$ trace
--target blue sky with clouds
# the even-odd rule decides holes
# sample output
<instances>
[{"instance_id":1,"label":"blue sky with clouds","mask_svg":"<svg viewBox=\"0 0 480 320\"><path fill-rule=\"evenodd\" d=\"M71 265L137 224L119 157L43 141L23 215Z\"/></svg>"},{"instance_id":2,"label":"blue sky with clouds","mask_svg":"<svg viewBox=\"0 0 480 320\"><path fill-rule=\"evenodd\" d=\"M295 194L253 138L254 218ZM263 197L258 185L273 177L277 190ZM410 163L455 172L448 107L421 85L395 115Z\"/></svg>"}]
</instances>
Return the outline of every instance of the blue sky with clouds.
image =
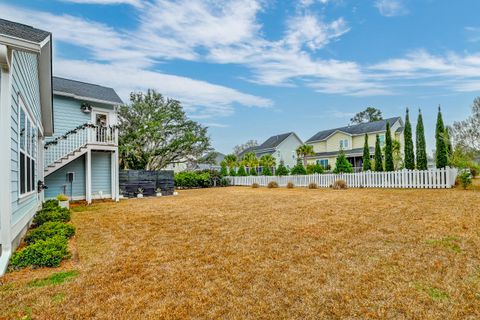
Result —
<instances>
[{"instance_id":1,"label":"blue sky with clouds","mask_svg":"<svg viewBox=\"0 0 480 320\"><path fill-rule=\"evenodd\" d=\"M208 1L122 0L1 0L0 17L28 24L52 32L54 39L54 71L56 75L114 87L126 102L130 91L154 88L166 96L180 100L191 117L209 126L214 147L223 152L230 152L233 146L249 139L262 140L273 134L295 131L304 141L320 130L346 125L353 114L370 105L381 109L386 117L404 115L406 106L411 109L414 125L418 108L422 108L426 128L428 148L432 150L437 105L441 104L447 124L467 117L474 97L480 94L480 1L410 0L300 0L296 1L254 0Z\"/></svg>"}]
</instances>

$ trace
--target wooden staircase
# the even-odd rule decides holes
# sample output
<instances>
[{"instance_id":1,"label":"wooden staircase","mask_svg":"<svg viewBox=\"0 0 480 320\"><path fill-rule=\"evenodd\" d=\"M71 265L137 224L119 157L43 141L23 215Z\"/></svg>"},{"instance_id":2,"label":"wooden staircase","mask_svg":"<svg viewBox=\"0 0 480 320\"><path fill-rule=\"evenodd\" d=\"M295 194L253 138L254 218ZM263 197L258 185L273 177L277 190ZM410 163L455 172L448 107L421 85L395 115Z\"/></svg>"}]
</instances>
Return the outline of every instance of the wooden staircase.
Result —
<instances>
[{"instance_id":1,"label":"wooden staircase","mask_svg":"<svg viewBox=\"0 0 480 320\"><path fill-rule=\"evenodd\" d=\"M118 144L118 130L114 127L103 127L90 124L84 124L51 141L47 142L44 148L45 149L44 176L46 177L71 162L85 154L89 148L95 147L97 150L107 146L112 147L112 146L116 147Z\"/></svg>"}]
</instances>

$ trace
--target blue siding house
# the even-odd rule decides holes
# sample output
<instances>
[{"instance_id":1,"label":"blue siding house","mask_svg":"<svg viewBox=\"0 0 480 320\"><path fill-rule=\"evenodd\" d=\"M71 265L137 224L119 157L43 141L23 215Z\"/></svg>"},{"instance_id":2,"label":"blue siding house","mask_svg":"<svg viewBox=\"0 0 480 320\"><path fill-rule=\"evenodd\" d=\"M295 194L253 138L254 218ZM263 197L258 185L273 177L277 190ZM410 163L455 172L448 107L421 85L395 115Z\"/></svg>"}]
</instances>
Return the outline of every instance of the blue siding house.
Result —
<instances>
[{"instance_id":1,"label":"blue siding house","mask_svg":"<svg viewBox=\"0 0 480 320\"><path fill-rule=\"evenodd\" d=\"M89 203L94 199L111 199L118 200L119 196L118 181L118 147L117 118L117 109L123 102L112 88L57 77L53 77L53 103L55 130L53 137L49 138L45 146L45 182L48 188L45 192L45 198L54 198L60 194L65 194L73 200L85 200Z\"/></svg>"},{"instance_id":2,"label":"blue siding house","mask_svg":"<svg viewBox=\"0 0 480 320\"><path fill-rule=\"evenodd\" d=\"M44 177L44 138L53 135L52 80L52 38L50 33L24 25L0 19L0 151L2 155L0 161L0 275L5 272L11 253L18 245L30 222L43 201L44 195L42 184Z\"/></svg>"}]
</instances>

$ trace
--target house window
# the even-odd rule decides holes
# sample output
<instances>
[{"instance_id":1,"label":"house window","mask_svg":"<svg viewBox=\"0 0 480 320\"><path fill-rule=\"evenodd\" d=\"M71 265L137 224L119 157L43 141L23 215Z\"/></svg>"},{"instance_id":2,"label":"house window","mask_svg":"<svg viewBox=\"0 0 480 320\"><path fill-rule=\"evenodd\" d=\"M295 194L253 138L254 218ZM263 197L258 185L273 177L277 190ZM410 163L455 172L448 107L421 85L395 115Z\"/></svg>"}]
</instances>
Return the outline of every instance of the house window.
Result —
<instances>
[{"instance_id":1,"label":"house window","mask_svg":"<svg viewBox=\"0 0 480 320\"><path fill-rule=\"evenodd\" d=\"M36 133L37 129L27 111L22 99L20 96L19 101L20 106L19 115L20 132L19 133L19 185L20 195L26 195L35 192L36 161L37 150L36 137Z\"/></svg>"},{"instance_id":2,"label":"house window","mask_svg":"<svg viewBox=\"0 0 480 320\"><path fill-rule=\"evenodd\" d=\"M347 149L348 147L348 139L344 139L340 140L340 149Z\"/></svg>"},{"instance_id":3,"label":"house window","mask_svg":"<svg viewBox=\"0 0 480 320\"><path fill-rule=\"evenodd\" d=\"M385 144L385 135L383 134L381 135L379 135L380 144L382 148Z\"/></svg>"},{"instance_id":4,"label":"house window","mask_svg":"<svg viewBox=\"0 0 480 320\"><path fill-rule=\"evenodd\" d=\"M317 160L317 164L318 164L324 168L327 168L328 166L328 160L326 159L319 159L321 160Z\"/></svg>"}]
</instances>

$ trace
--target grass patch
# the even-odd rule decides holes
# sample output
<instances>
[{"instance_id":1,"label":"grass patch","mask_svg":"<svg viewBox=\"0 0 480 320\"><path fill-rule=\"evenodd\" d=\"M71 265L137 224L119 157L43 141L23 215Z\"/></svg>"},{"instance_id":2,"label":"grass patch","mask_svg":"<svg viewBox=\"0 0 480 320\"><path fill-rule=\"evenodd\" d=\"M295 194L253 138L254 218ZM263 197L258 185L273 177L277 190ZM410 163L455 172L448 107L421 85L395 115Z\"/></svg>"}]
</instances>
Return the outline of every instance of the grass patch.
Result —
<instances>
[{"instance_id":1,"label":"grass patch","mask_svg":"<svg viewBox=\"0 0 480 320\"><path fill-rule=\"evenodd\" d=\"M461 239L457 237L445 237L441 239L434 239L428 240L427 239L426 244L439 247L443 247L443 248L451 250L454 252L459 253L462 251L458 243Z\"/></svg>"},{"instance_id":2,"label":"grass patch","mask_svg":"<svg viewBox=\"0 0 480 320\"><path fill-rule=\"evenodd\" d=\"M43 279L39 279L29 282L28 285L30 287L41 287L53 285L57 285L61 284L78 276L78 271L74 270L70 271L63 271L55 273L54 273L48 277Z\"/></svg>"},{"instance_id":3,"label":"grass patch","mask_svg":"<svg viewBox=\"0 0 480 320\"><path fill-rule=\"evenodd\" d=\"M52 302L57 303L59 303L65 300L66 296L65 293L60 293L53 295L51 298Z\"/></svg>"},{"instance_id":4,"label":"grass patch","mask_svg":"<svg viewBox=\"0 0 480 320\"><path fill-rule=\"evenodd\" d=\"M424 292L434 301L438 301L447 300L450 298L449 297L448 293L437 288L425 286L420 284L417 284L416 289L422 292Z\"/></svg>"}]
</instances>

